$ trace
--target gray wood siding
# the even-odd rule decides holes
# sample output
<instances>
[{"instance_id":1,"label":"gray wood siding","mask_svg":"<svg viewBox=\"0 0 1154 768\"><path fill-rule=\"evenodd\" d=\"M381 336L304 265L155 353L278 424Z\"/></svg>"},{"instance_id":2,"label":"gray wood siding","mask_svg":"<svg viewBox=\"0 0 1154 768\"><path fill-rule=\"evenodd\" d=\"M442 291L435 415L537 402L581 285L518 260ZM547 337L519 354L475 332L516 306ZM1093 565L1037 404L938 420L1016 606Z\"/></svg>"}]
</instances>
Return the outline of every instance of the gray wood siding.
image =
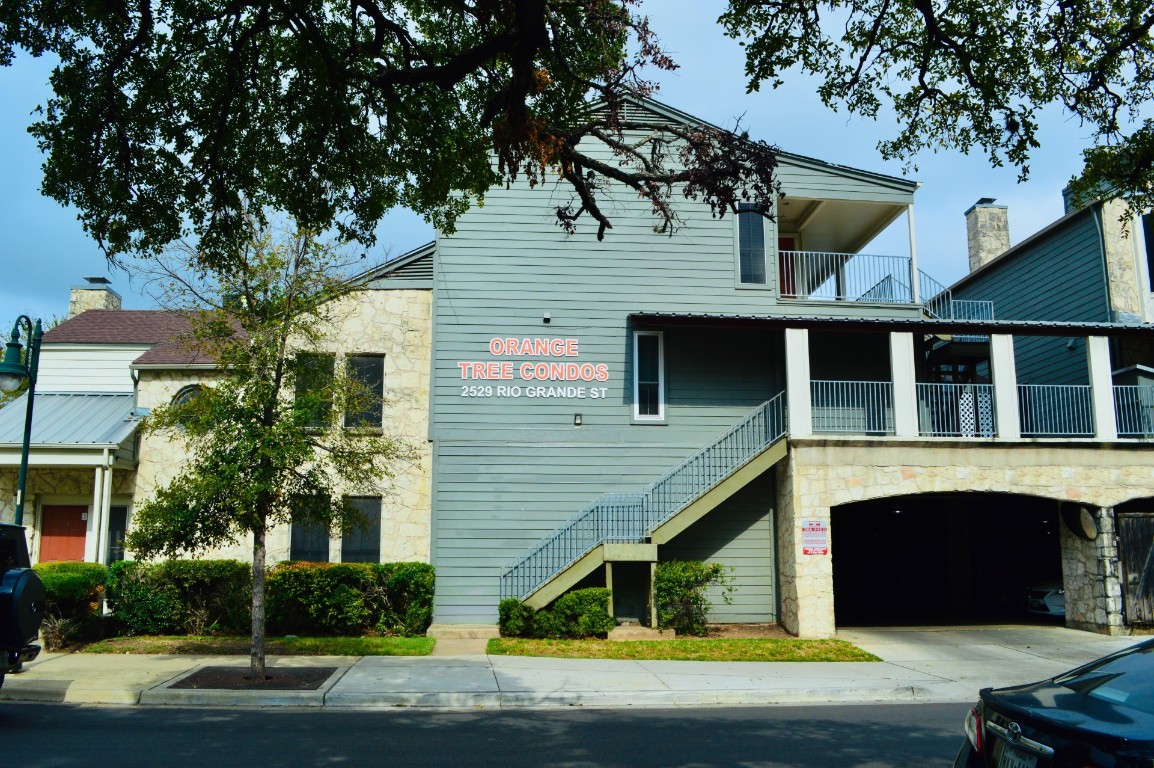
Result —
<instances>
[{"instance_id":1,"label":"gray wood siding","mask_svg":"<svg viewBox=\"0 0 1154 768\"><path fill-rule=\"evenodd\" d=\"M1000 320L1030 320L1108 322L1110 318L1100 239L1093 217L1088 212L1073 219L978 275L954 293L956 299L993 300L995 317ZM1084 341L1079 339L1071 350L1067 348L1068 338L1015 337L1015 355L1019 382L1038 384L1088 384L1088 372Z\"/></svg>"},{"instance_id":2,"label":"gray wood siding","mask_svg":"<svg viewBox=\"0 0 1154 768\"><path fill-rule=\"evenodd\" d=\"M710 621L722 623L761 623L777 621L776 570L774 544L774 503L775 495L774 472L770 470L749 484L715 510L660 549L659 560L697 560L720 563L727 566L735 590L731 596L731 604L726 605L717 589L711 592Z\"/></svg>"},{"instance_id":3,"label":"gray wood siding","mask_svg":"<svg viewBox=\"0 0 1154 768\"><path fill-rule=\"evenodd\" d=\"M656 233L649 207L632 193L603 201L615 227L598 243L592 221L581 220L577 236L567 236L555 225L554 206L570 202L568 192L547 184L533 191L521 186L491 192L484 203L459 219L456 234L438 239L434 281L433 419L434 461L433 559L438 573L436 622L495 622L501 568L604 492L640 491L784 387L782 332L635 325L630 315L643 312L854 314L858 316L909 316L899 308L775 304L771 291L736 288L733 217L713 218L706 207L678 200L684 228L670 236ZM579 355L558 361L607 365L607 382L463 381L459 362L498 362L549 362L541 357L494 357L488 349L491 338L576 338ZM661 423L633 423L632 337L635 330L660 330L664 336L666 417ZM528 386L584 386L586 397L528 397ZM808 171L797 174L793 194L818 195L826 181ZM498 387L521 386L521 396L498 395ZM894 191L879 184L873 193L884 198ZM604 388L605 397L590 397L590 387ZM470 396L470 385L482 387L481 396ZM870 195L867 184L854 194Z\"/></svg>"}]
</instances>

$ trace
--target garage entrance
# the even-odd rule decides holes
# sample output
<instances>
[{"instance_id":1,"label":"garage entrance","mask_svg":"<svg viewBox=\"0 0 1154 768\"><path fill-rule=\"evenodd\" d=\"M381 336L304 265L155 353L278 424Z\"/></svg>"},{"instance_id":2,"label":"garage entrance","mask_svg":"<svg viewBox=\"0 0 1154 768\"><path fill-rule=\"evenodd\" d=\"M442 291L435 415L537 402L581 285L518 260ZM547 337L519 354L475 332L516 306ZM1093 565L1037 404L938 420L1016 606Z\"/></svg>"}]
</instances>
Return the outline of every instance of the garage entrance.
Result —
<instances>
[{"instance_id":1,"label":"garage entrance","mask_svg":"<svg viewBox=\"0 0 1154 768\"><path fill-rule=\"evenodd\" d=\"M908 496L848 504L830 510L836 621L839 626L902 626L968 624L1031 621L1060 623L1061 618L1039 617L1026 611L1028 589L1061 584L1058 502L1019 495L967 493Z\"/></svg>"}]
</instances>

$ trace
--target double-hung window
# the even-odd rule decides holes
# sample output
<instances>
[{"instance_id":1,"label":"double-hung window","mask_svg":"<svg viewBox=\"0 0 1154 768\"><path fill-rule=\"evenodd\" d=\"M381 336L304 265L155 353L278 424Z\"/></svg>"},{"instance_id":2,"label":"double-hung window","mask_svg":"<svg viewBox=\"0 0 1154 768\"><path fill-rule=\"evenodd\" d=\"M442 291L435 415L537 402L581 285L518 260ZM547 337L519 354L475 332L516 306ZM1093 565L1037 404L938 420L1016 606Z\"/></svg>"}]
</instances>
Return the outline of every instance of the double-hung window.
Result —
<instances>
[{"instance_id":1,"label":"double-hung window","mask_svg":"<svg viewBox=\"0 0 1154 768\"><path fill-rule=\"evenodd\" d=\"M311 427L322 428L331 424L333 407L332 390L335 368L335 354L304 352L297 355L295 361L295 408L303 414L306 424Z\"/></svg>"},{"instance_id":2,"label":"double-hung window","mask_svg":"<svg viewBox=\"0 0 1154 768\"><path fill-rule=\"evenodd\" d=\"M738 207L737 223L738 233L739 280L742 285L766 285L766 259L764 219L757 211L753 204L741 203Z\"/></svg>"},{"instance_id":3,"label":"double-hung window","mask_svg":"<svg viewBox=\"0 0 1154 768\"><path fill-rule=\"evenodd\" d=\"M659 421L664 419L664 379L663 338L661 332L637 331L634 335L634 419L644 421Z\"/></svg>"},{"instance_id":4,"label":"double-hung window","mask_svg":"<svg viewBox=\"0 0 1154 768\"><path fill-rule=\"evenodd\" d=\"M343 535L341 549L341 561L346 562L380 563L381 550L381 497L350 497L345 502L363 518L364 526L355 526Z\"/></svg>"},{"instance_id":5,"label":"double-hung window","mask_svg":"<svg viewBox=\"0 0 1154 768\"><path fill-rule=\"evenodd\" d=\"M377 354L350 355L347 364L348 376L354 387L352 400L345 414L345 427L380 428L383 424L384 356Z\"/></svg>"}]
</instances>

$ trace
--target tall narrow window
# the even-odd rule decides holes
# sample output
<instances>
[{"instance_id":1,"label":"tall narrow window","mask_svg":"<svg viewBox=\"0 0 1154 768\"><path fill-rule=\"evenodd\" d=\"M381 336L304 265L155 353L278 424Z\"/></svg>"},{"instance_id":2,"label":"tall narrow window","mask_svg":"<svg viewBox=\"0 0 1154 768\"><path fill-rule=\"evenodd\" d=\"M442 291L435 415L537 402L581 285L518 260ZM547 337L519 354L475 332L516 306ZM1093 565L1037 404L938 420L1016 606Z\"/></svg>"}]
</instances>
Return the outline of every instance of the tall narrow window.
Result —
<instances>
[{"instance_id":1,"label":"tall narrow window","mask_svg":"<svg viewBox=\"0 0 1154 768\"><path fill-rule=\"evenodd\" d=\"M355 562L376 563L380 562L381 514L381 497L351 497L346 502L363 517L366 522L365 528L357 527L344 534L342 539L341 558L342 562Z\"/></svg>"},{"instance_id":2,"label":"tall narrow window","mask_svg":"<svg viewBox=\"0 0 1154 768\"><path fill-rule=\"evenodd\" d=\"M741 284L766 285L766 261L764 227L764 219L756 210L756 206L742 202L738 207L739 262L740 280Z\"/></svg>"},{"instance_id":3,"label":"tall narrow window","mask_svg":"<svg viewBox=\"0 0 1154 768\"><path fill-rule=\"evenodd\" d=\"M634 417L639 420L660 420L664 418L663 346L661 333L640 331L634 334Z\"/></svg>"},{"instance_id":4,"label":"tall narrow window","mask_svg":"<svg viewBox=\"0 0 1154 768\"><path fill-rule=\"evenodd\" d=\"M358 385L354 400L353 407L345 412L345 427L381 427L383 422L384 362L384 355L353 355L348 358L348 377Z\"/></svg>"},{"instance_id":5,"label":"tall narrow window","mask_svg":"<svg viewBox=\"0 0 1154 768\"><path fill-rule=\"evenodd\" d=\"M304 413L307 425L315 427L325 427L331 423L333 405L331 397L331 390L335 368L335 355L328 353L301 353L296 356L295 402L294 407Z\"/></svg>"},{"instance_id":6,"label":"tall narrow window","mask_svg":"<svg viewBox=\"0 0 1154 768\"><path fill-rule=\"evenodd\" d=\"M1154 292L1154 213L1142 215L1142 226L1148 270L1149 287L1151 292Z\"/></svg>"},{"instance_id":7,"label":"tall narrow window","mask_svg":"<svg viewBox=\"0 0 1154 768\"><path fill-rule=\"evenodd\" d=\"M290 549L290 559L294 561L323 562L329 562L329 531L325 526L315 522L302 522L292 522Z\"/></svg>"}]
</instances>

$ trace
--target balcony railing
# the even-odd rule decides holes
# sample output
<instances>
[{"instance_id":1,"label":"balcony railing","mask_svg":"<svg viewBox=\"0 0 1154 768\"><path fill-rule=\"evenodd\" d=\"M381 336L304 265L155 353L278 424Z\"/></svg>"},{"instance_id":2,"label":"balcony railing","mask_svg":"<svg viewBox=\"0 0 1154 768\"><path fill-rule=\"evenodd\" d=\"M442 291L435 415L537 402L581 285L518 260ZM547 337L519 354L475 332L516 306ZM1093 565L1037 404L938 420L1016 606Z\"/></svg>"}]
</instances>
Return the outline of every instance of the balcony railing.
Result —
<instances>
[{"instance_id":1,"label":"balcony railing","mask_svg":"<svg viewBox=\"0 0 1154 768\"><path fill-rule=\"evenodd\" d=\"M1117 385L1113 387L1115 411L1119 436L1129 438L1154 438L1154 386L1146 385Z\"/></svg>"},{"instance_id":2,"label":"balcony railing","mask_svg":"<svg viewBox=\"0 0 1154 768\"><path fill-rule=\"evenodd\" d=\"M910 284L910 259L905 257L809 251L779 251L779 295L785 299L841 301L856 301L910 304L913 300Z\"/></svg>"},{"instance_id":3,"label":"balcony railing","mask_svg":"<svg viewBox=\"0 0 1154 768\"><path fill-rule=\"evenodd\" d=\"M893 388L892 382L854 381L815 381L811 382L812 427L814 432L867 434L874 435L894 433Z\"/></svg>"},{"instance_id":4,"label":"balcony railing","mask_svg":"<svg viewBox=\"0 0 1154 768\"><path fill-rule=\"evenodd\" d=\"M1019 413L1022 437L1092 437L1095 433L1091 387L1087 385L1018 385Z\"/></svg>"},{"instance_id":5,"label":"balcony railing","mask_svg":"<svg viewBox=\"0 0 1154 768\"><path fill-rule=\"evenodd\" d=\"M951 437L993 437L996 433L993 384L959 384L919 383L917 386L919 429L921 435Z\"/></svg>"}]
</instances>

